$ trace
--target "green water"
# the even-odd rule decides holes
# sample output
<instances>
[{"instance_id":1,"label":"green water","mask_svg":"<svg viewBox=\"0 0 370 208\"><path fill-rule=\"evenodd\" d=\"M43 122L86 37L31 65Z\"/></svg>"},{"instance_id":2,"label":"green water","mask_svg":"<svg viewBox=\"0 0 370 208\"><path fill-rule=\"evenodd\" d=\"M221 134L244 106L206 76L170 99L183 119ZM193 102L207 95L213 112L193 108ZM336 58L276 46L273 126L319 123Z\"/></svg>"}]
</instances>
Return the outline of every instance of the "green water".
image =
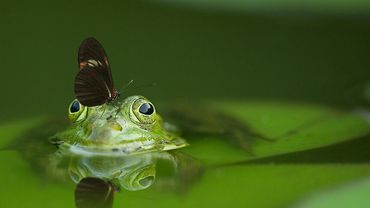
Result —
<instances>
[{"instance_id":1,"label":"green water","mask_svg":"<svg viewBox=\"0 0 370 208\"><path fill-rule=\"evenodd\" d=\"M361 117L351 113L358 109L369 109L369 97L370 63L369 58L370 38L370 11L368 3L359 1L351 2L341 1L337 3L294 5L285 0L280 4L240 4L236 1L229 5L222 3L211 5L206 1L200 4L168 3L164 1L116 1L110 2L94 1L62 2L41 1L5 1L0 8L1 83L0 148L20 138L25 139L31 130L46 124L32 119L41 116L63 118L66 114L68 105L74 97L73 83L77 70L77 49L82 39L91 36L96 37L104 46L109 56L116 87L124 96L139 94L146 96L161 110L161 104L175 100L192 101L206 100L249 125L252 129L265 136L284 139L272 144L266 141L258 141L251 146L256 156L252 156L220 138L206 137L186 138L191 145L180 151L193 157L202 164L205 173L185 186L185 191L155 186L136 192L123 190L115 195L113 207L249 207L276 207L299 206L302 199L309 205L311 197L370 176L369 134L370 127ZM52 179L42 170L18 151L4 149L0 154L2 184L0 188L0 207L74 207L74 194L75 184L70 179L62 180ZM369 201L363 200L352 206L365 206ZM121 90L131 80L135 80L127 90Z\"/></svg>"}]
</instances>

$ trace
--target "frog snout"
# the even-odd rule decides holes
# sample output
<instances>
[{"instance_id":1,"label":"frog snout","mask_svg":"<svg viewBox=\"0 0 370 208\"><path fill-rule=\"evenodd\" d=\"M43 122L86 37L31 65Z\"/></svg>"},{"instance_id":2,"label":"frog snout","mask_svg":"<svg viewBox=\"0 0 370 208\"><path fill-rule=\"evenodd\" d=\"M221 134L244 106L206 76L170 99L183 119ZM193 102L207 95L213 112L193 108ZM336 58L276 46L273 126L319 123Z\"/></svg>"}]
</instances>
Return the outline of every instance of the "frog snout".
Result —
<instances>
[{"instance_id":1,"label":"frog snout","mask_svg":"<svg viewBox=\"0 0 370 208\"><path fill-rule=\"evenodd\" d=\"M95 128L93 128L90 136L92 140L96 142L97 143L106 143L110 141L110 139L114 138L116 136L114 135L120 134L123 130L123 125L116 121L111 121L99 126L95 126Z\"/></svg>"}]
</instances>

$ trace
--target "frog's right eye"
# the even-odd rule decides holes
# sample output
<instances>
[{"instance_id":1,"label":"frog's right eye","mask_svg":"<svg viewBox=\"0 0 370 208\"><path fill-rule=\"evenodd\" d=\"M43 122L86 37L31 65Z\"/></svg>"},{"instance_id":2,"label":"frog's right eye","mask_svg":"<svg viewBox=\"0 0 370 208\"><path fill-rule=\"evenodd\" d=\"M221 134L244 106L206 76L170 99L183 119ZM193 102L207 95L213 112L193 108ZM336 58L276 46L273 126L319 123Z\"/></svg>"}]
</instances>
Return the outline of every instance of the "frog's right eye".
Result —
<instances>
[{"instance_id":1,"label":"frog's right eye","mask_svg":"<svg viewBox=\"0 0 370 208\"><path fill-rule=\"evenodd\" d=\"M133 113L134 117L134 120L138 122L136 123L147 124L153 124L156 120L157 119L154 106L148 100L144 98L139 98L133 103L131 109Z\"/></svg>"},{"instance_id":2,"label":"frog's right eye","mask_svg":"<svg viewBox=\"0 0 370 208\"><path fill-rule=\"evenodd\" d=\"M82 120L86 117L87 112L87 108L85 106L81 105L79 101L77 100L73 100L69 107L69 116L68 114L69 119L73 122L76 122Z\"/></svg>"}]
</instances>

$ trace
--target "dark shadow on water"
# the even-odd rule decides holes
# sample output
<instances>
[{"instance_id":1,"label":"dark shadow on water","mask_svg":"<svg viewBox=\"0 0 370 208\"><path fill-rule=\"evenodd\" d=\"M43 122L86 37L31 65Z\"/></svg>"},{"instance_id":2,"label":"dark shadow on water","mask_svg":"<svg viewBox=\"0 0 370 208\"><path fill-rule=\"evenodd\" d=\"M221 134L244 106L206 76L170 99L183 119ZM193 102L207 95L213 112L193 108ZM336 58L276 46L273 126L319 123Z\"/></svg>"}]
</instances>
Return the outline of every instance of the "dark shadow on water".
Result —
<instances>
[{"instance_id":1,"label":"dark shadow on water","mask_svg":"<svg viewBox=\"0 0 370 208\"><path fill-rule=\"evenodd\" d=\"M339 164L370 164L370 134L362 137L341 143L330 146L315 149L275 156L258 159L251 161L244 161L238 162L231 164L225 165L228 166L236 165L259 164L324 164L330 163Z\"/></svg>"}]
</instances>

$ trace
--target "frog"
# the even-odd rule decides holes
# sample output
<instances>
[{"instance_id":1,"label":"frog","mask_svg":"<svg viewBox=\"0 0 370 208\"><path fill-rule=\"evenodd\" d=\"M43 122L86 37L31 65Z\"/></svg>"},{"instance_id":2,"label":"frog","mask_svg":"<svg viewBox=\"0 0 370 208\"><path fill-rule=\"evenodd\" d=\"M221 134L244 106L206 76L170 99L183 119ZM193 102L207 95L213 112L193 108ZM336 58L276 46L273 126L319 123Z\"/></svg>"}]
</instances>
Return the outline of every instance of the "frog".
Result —
<instances>
[{"instance_id":1,"label":"frog","mask_svg":"<svg viewBox=\"0 0 370 208\"><path fill-rule=\"evenodd\" d=\"M58 145L59 148L66 149L75 154L100 155L131 155L149 152L156 152L172 150L188 146L188 143L174 131L170 131L172 124L165 123L162 118L156 111L155 107L147 98L138 95L134 95L121 100L117 100L113 103L105 104L98 106L90 107L82 105L77 99L73 100L68 108L68 117L72 124L65 130L54 135L50 140L53 144Z\"/></svg>"}]
</instances>

